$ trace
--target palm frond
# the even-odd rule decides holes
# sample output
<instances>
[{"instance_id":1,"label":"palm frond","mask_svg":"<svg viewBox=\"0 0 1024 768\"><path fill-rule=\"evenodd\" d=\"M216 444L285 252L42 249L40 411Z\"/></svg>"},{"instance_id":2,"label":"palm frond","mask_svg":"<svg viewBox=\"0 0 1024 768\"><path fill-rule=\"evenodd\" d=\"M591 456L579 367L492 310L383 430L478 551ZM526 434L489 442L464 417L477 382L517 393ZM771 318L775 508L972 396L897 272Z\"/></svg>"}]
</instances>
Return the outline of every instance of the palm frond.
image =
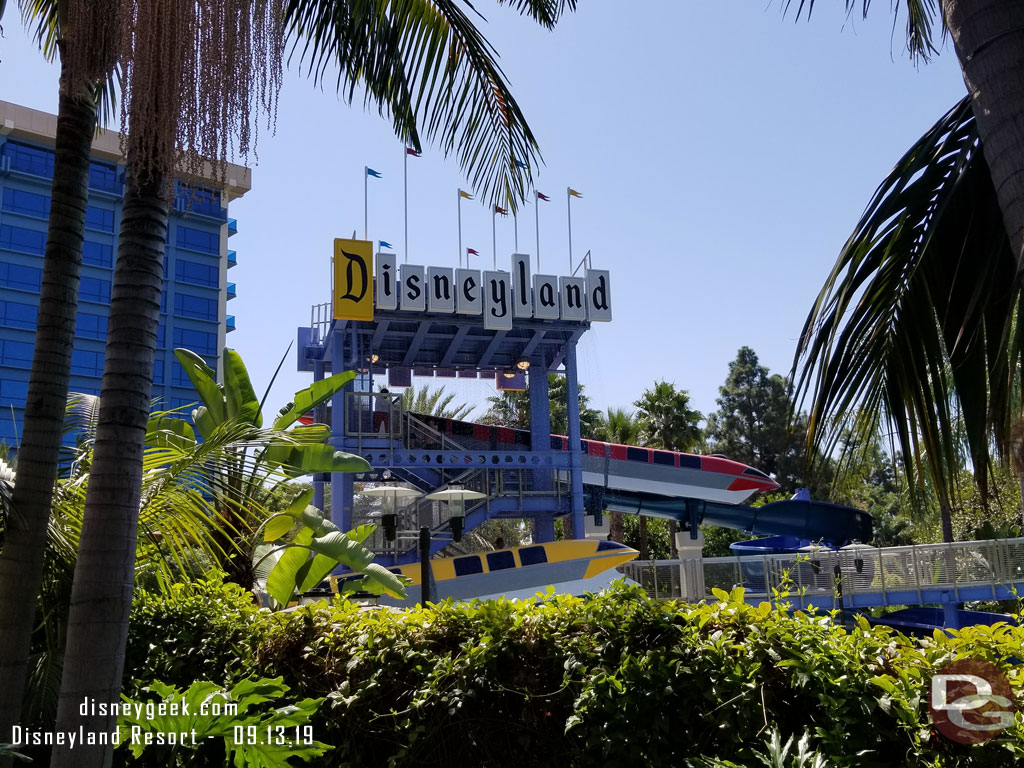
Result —
<instances>
[{"instance_id":1,"label":"palm frond","mask_svg":"<svg viewBox=\"0 0 1024 768\"><path fill-rule=\"evenodd\" d=\"M933 31L937 18L941 24L941 13L937 0L902 0L905 6L907 50L912 59L927 62L938 50L934 43ZM871 4L871 0L844 0L846 13L850 16L860 4L862 18L866 18ZM809 19L814 7L814 0L799 0L795 16L798 20L804 12ZM899 3L893 0L892 5L894 30L900 18ZM783 13L787 13L795 0L784 0L782 7Z\"/></svg>"},{"instance_id":2,"label":"palm frond","mask_svg":"<svg viewBox=\"0 0 1024 768\"><path fill-rule=\"evenodd\" d=\"M879 187L845 246L806 320L793 368L799 374L796 395L811 401L807 441L827 457L853 414L860 414L852 427L867 439L883 414L896 435L910 478L931 474L941 498L951 492L962 455L957 436L963 433L979 484L984 487L989 458L989 434L1001 445L1007 437L1013 408L1013 373L1020 359L1023 298L1016 279L1016 262L1006 236L995 192L982 154L970 102L965 98L938 121L908 152Z\"/></svg>"},{"instance_id":3,"label":"palm frond","mask_svg":"<svg viewBox=\"0 0 1024 768\"><path fill-rule=\"evenodd\" d=\"M61 24L61 3L56 0L20 0L19 5L23 22L28 30L32 40L39 46L45 58L49 61L54 61L57 55L57 42L60 36Z\"/></svg>"},{"instance_id":4,"label":"palm frond","mask_svg":"<svg viewBox=\"0 0 1024 768\"><path fill-rule=\"evenodd\" d=\"M497 63L498 54L454 0L370 0L360 3L337 3L332 0L289 0L285 27L293 43L292 56L297 52L316 82L322 83L331 65L338 65L337 88L351 103L357 88L364 89L364 104L391 118L398 137L420 149L421 133L447 155L455 153L473 188L491 202L516 209L532 182L532 169L540 160L537 142ZM567 7L574 8L575 2L513 0L511 6L549 27Z\"/></svg>"}]
</instances>

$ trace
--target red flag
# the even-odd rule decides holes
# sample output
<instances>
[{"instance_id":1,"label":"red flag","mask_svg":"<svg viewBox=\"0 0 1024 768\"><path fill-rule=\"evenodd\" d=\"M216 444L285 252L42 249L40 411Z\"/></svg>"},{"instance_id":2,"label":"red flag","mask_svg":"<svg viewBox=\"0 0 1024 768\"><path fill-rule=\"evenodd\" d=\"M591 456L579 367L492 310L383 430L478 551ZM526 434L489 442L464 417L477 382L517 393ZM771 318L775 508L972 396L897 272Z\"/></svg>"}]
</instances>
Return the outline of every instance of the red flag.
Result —
<instances>
[{"instance_id":1,"label":"red flag","mask_svg":"<svg viewBox=\"0 0 1024 768\"><path fill-rule=\"evenodd\" d=\"M469 254L479 256L479 252L474 249L470 248L466 248L467 254Z\"/></svg>"},{"instance_id":2,"label":"red flag","mask_svg":"<svg viewBox=\"0 0 1024 768\"><path fill-rule=\"evenodd\" d=\"M505 209L495 204L494 209L494 213L503 215L507 215L508 213L507 209Z\"/></svg>"},{"instance_id":3,"label":"red flag","mask_svg":"<svg viewBox=\"0 0 1024 768\"><path fill-rule=\"evenodd\" d=\"M420 157L422 156L421 152L419 152L414 149L410 148L406 148L406 150L407 154L416 157Z\"/></svg>"},{"instance_id":4,"label":"red flag","mask_svg":"<svg viewBox=\"0 0 1024 768\"><path fill-rule=\"evenodd\" d=\"M537 198L544 201L550 201L550 198L546 195L538 191L536 193Z\"/></svg>"}]
</instances>

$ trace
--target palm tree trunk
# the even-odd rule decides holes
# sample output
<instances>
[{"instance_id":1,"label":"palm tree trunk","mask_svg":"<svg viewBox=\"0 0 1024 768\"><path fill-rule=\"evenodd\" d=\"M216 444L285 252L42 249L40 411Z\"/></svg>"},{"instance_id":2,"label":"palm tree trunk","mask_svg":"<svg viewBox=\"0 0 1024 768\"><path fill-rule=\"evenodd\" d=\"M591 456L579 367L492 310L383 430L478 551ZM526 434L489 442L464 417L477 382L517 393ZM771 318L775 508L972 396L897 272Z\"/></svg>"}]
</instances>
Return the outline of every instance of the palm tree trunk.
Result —
<instances>
[{"instance_id":1,"label":"palm tree trunk","mask_svg":"<svg viewBox=\"0 0 1024 768\"><path fill-rule=\"evenodd\" d=\"M1018 259L1018 274L1024 278L1024 92L1021 69L1024 46L1024 4L1016 0L943 0L944 19L951 35L969 93L990 174L995 187L1010 243Z\"/></svg>"},{"instance_id":2,"label":"palm tree trunk","mask_svg":"<svg viewBox=\"0 0 1024 768\"><path fill-rule=\"evenodd\" d=\"M91 469L69 616L67 646L56 727L57 731L113 732L117 717L79 716L79 708L85 697L101 702L118 701L132 598L138 517L142 477L142 456L149 411L163 278L163 260L169 211L166 178L151 178L139 183L130 172L125 196L113 288L93 464ZM113 747L81 745L71 751L66 745L54 747L51 766L109 766Z\"/></svg>"},{"instance_id":3,"label":"palm tree trunk","mask_svg":"<svg viewBox=\"0 0 1024 768\"><path fill-rule=\"evenodd\" d=\"M96 124L96 106L90 93L69 94L66 84L66 65L62 64L62 78L59 101L51 205L32 366L26 401L22 441L18 454L17 477L12 502L15 513L7 527L0 563L0 682L0 740L6 740L20 715L37 600L42 578L49 515L59 456L69 379L81 265L91 146Z\"/></svg>"},{"instance_id":4,"label":"palm tree trunk","mask_svg":"<svg viewBox=\"0 0 1024 768\"><path fill-rule=\"evenodd\" d=\"M641 515L638 522L639 544L639 560L649 560L649 550L648 533L647 518Z\"/></svg>"},{"instance_id":5,"label":"palm tree trunk","mask_svg":"<svg viewBox=\"0 0 1024 768\"><path fill-rule=\"evenodd\" d=\"M610 512L609 535L609 540L622 543L624 539L624 520L621 513Z\"/></svg>"}]
</instances>

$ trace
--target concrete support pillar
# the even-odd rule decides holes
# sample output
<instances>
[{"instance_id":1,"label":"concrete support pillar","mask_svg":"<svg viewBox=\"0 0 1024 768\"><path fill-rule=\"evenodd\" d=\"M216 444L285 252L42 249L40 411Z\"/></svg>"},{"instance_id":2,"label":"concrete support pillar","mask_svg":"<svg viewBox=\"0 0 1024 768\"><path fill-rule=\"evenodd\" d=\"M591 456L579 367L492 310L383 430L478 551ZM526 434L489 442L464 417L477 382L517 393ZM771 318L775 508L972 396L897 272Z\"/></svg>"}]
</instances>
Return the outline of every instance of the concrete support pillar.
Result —
<instances>
[{"instance_id":1,"label":"concrete support pillar","mask_svg":"<svg viewBox=\"0 0 1024 768\"><path fill-rule=\"evenodd\" d=\"M576 343L572 342L567 345L565 363L567 409L568 419L568 447L570 459L570 503L573 537L579 539L585 538L584 497L583 493L582 472L581 433L579 409L579 391L577 373Z\"/></svg>"}]
</instances>

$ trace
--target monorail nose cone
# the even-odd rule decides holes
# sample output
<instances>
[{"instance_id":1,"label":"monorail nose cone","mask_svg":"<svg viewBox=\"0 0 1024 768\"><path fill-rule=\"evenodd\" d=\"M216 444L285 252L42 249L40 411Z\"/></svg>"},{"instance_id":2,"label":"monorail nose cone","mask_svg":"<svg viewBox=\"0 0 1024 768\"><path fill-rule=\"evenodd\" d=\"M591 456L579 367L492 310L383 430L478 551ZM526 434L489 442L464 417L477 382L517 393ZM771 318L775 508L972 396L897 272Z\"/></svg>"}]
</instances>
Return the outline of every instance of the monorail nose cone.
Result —
<instances>
[{"instance_id":1,"label":"monorail nose cone","mask_svg":"<svg viewBox=\"0 0 1024 768\"><path fill-rule=\"evenodd\" d=\"M597 552L615 550L630 549L624 544L609 540L603 540L598 542Z\"/></svg>"}]
</instances>

